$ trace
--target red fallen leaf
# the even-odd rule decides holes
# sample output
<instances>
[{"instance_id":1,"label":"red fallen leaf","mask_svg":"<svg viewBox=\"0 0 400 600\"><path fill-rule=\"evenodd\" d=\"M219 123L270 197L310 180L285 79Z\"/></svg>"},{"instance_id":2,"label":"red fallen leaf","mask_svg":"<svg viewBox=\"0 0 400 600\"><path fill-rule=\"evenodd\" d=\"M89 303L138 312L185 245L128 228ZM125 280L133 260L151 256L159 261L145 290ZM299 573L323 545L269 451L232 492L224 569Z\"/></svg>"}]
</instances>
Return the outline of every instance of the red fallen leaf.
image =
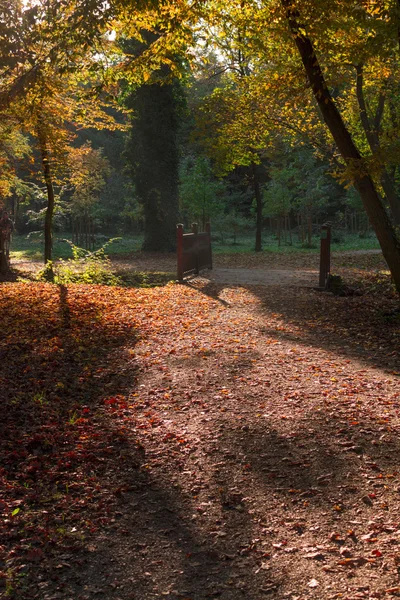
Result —
<instances>
[{"instance_id":1,"label":"red fallen leaf","mask_svg":"<svg viewBox=\"0 0 400 600\"><path fill-rule=\"evenodd\" d=\"M382 552L379 551L381 550L375 549L373 550L372 550L371 554L377 557L381 557L383 555Z\"/></svg>"}]
</instances>

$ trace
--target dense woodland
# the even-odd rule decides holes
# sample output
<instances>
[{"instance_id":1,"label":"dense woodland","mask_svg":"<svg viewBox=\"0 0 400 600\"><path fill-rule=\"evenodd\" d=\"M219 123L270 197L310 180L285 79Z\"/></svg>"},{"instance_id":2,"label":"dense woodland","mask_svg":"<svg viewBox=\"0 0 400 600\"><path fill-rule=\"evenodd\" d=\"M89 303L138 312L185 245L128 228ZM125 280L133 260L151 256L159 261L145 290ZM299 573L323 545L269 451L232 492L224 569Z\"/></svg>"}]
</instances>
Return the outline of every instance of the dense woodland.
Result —
<instances>
[{"instance_id":1,"label":"dense woodland","mask_svg":"<svg viewBox=\"0 0 400 600\"><path fill-rule=\"evenodd\" d=\"M399 4L393 0L381 1L240 1L227 4L214 0L199 2L113 1L106 5L95 0L13 1L0 9L1 204L10 212L19 234L44 235L44 262L52 259L52 235L61 231L77 245L91 247L106 236L142 232L144 250L173 251L176 222L211 222L215 237L236 239L239 232L252 232L256 252L262 250L262 232L269 228L282 244L312 244L312 235L325 220L333 222L337 231L375 232L396 284L400 288L400 251L398 228L400 222L399 121Z\"/></svg>"}]
</instances>

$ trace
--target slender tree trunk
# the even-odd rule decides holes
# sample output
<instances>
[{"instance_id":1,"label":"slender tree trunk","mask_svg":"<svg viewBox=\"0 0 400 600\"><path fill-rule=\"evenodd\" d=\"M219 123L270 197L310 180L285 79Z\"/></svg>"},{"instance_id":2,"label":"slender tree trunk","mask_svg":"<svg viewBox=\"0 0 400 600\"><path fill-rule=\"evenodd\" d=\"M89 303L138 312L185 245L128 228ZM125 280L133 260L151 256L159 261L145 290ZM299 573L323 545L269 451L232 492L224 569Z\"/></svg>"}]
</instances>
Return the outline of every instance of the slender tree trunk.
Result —
<instances>
[{"instance_id":1,"label":"slender tree trunk","mask_svg":"<svg viewBox=\"0 0 400 600\"><path fill-rule=\"evenodd\" d=\"M362 162L362 158L332 98L310 39L304 34L304 30L299 24L299 14L294 5L293 0L280 0L286 11L286 16L315 98L325 122L331 133L346 164L356 167ZM354 176L354 184L362 199L365 209L377 236L384 256L388 265L398 292L400 293L400 243L396 236L396 232L387 214L375 187L371 177L360 169L359 173Z\"/></svg>"},{"instance_id":2,"label":"slender tree trunk","mask_svg":"<svg viewBox=\"0 0 400 600\"><path fill-rule=\"evenodd\" d=\"M360 119L369 145L372 153L375 154L379 151L380 147L379 130L384 108L385 98L385 94L381 92L379 98L377 112L372 125L368 116L364 95L363 84L364 80L363 75L363 65L361 64L356 66L357 76L356 88L358 104L360 111ZM398 225L400 224L400 201L396 192L394 182L385 167L383 166L381 172L380 179L383 190L391 211L394 222Z\"/></svg>"},{"instance_id":3,"label":"slender tree trunk","mask_svg":"<svg viewBox=\"0 0 400 600\"><path fill-rule=\"evenodd\" d=\"M39 130L38 136L40 147L44 176L48 199L45 217L44 232L44 239L45 243L44 250L44 264L52 260L52 231L55 202L55 197L51 171L49 153L47 149L46 136Z\"/></svg>"},{"instance_id":4,"label":"slender tree trunk","mask_svg":"<svg viewBox=\"0 0 400 600\"><path fill-rule=\"evenodd\" d=\"M4 274L8 271L9 267L6 254L6 250L5 237L1 230L0 233L0 274Z\"/></svg>"},{"instance_id":5,"label":"slender tree trunk","mask_svg":"<svg viewBox=\"0 0 400 600\"><path fill-rule=\"evenodd\" d=\"M262 209L263 207L261 191L259 179L257 171L257 165L254 163L252 163L252 170L254 191L256 203L256 230L255 251L258 252L262 251Z\"/></svg>"},{"instance_id":6,"label":"slender tree trunk","mask_svg":"<svg viewBox=\"0 0 400 600\"><path fill-rule=\"evenodd\" d=\"M90 250L89 243L89 233L88 214L86 209L85 211L84 219L85 227L85 248L88 250Z\"/></svg>"},{"instance_id":7,"label":"slender tree trunk","mask_svg":"<svg viewBox=\"0 0 400 600\"><path fill-rule=\"evenodd\" d=\"M95 238L94 225L94 221L93 217L90 218L91 224L91 233L92 247L92 251L96 250L95 249Z\"/></svg>"}]
</instances>

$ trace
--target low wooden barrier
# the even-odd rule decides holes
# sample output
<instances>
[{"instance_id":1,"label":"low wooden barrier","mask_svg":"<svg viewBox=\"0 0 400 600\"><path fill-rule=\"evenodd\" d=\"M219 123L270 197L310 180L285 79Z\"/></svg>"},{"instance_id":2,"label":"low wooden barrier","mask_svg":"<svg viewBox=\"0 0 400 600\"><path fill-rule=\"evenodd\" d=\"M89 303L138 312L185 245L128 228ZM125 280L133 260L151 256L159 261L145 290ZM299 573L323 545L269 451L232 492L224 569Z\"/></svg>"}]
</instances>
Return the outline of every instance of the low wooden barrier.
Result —
<instances>
[{"instance_id":1,"label":"low wooden barrier","mask_svg":"<svg viewBox=\"0 0 400 600\"><path fill-rule=\"evenodd\" d=\"M193 223L191 233L184 233L184 229L182 224L177 224L177 277L179 281L183 280L185 276L192 274L197 274L203 269L212 269L212 258L211 241L210 224L206 223L206 232L198 232L198 227L197 223Z\"/></svg>"},{"instance_id":2,"label":"low wooden barrier","mask_svg":"<svg viewBox=\"0 0 400 600\"><path fill-rule=\"evenodd\" d=\"M327 284L328 279L330 274L330 266L331 244L331 224L325 224L321 226L320 255L320 262L319 285L320 288L325 289Z\"/></svg>"}]
</instances>

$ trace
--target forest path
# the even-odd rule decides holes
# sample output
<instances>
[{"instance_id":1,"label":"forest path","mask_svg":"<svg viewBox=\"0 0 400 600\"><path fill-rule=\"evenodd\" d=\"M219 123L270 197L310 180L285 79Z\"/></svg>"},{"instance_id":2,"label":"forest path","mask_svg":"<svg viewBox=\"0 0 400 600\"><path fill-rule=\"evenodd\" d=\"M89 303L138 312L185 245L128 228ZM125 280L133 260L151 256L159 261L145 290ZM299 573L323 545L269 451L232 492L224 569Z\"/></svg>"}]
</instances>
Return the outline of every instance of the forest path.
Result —
<instances>
[{"instance_id":1,"label":"forest path","mask_svg":"<svg viewBox=\"0 0 400 600\"><path fill-rule=\"evenodd\" d=\"M0 376L3 417L0 426L1 508L0 592L21 600L231 600L318 600L394 598L400 593L398 567L400 563L399 480L400 385L398 298L381 270L381 256L367 255L334 259L335 271L342 267L351 284L353 275L364 287L365 295L335 296L300 285L219 284L200 276L184 284L142 289L85 285L2 284L2 324ZM272 273L271 266L246 269L240 256L231 271ZM297 258L297 273L313 269ZM219 257L216 272L226 269Z\"/></svg>"},{"instance_id":2,"label":"forest path","mask_svg":"<svg viewBox=\"0 0 400 600\"><path fill-rule=\"evenodd\" d=\"M206 279L213 283L220 284L245 285L286 286L298 285L309 287L316 287L318 284L318 272L315 270L292 270L270 269L255 269L233 268L217 268L210 271L206 271L201 274L201 278Z\"/></svg>"},{"instance_id":3,"label":"forest path","mask_svg":"<svg viewBox=\"0 0 400 600\"><path fill-rule=\"evenodd\" d=\"M229 254L215 254L213 258L214 266L213 270L205 270L201 272L200 279L208 280L210 284L227 284L237 286L257 285L270 286L293 286L313 288L318 287L319 273L319 252L309 253L296 253L284 254L264 252L259 254L255 253ZM331 262L331 272L345 277L349 275L354 276L356 272L387 268L380 250L373 249L332 253ZM111 257L112 264L117 271L127 272L138 271L144 271L176 272L176 259L174 254L160 254L156 253L146 254L138 253L123 259L117 256Z\"/></svg>"}]
</instances>

